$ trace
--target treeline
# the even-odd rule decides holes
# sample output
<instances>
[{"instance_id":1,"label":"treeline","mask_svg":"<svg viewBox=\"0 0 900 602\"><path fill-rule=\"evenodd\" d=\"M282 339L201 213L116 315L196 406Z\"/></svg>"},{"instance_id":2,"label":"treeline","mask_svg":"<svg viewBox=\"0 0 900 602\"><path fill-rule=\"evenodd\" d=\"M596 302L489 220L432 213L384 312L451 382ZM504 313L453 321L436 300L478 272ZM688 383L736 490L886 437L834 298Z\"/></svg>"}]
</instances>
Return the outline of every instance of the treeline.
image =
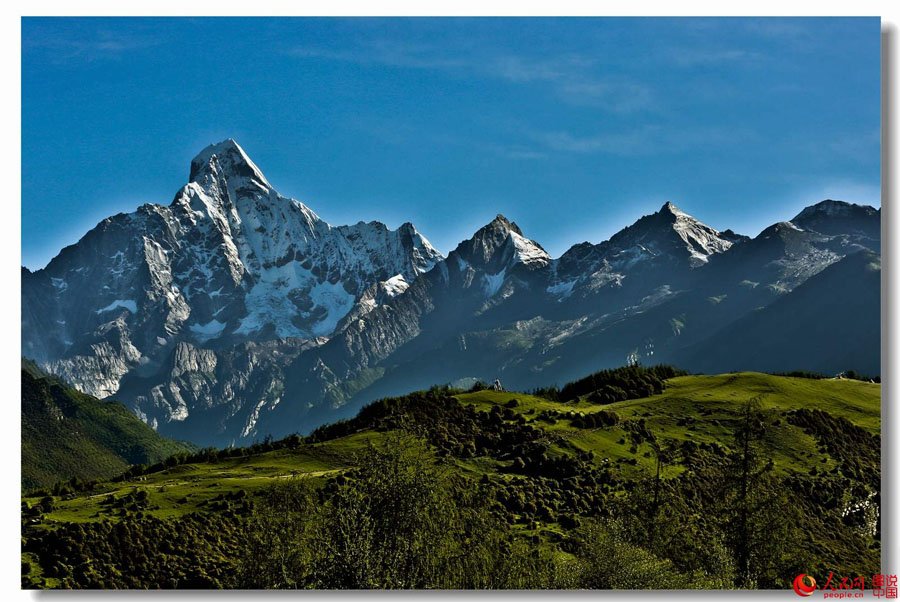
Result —
<instances>
[{"instance_id":1,"label":"treeline","mask_svg":"<svg viewBox=\"0 0 900 602\"><path fill-rule=\"evenodd\" d=\"M62 588L130 588L403 589L674 588L724 586L727 581L695 571L681 572L673 562L640 548L614 521L590 517L606 505L601 496L583 508L585 518L551 514L557 496L535 497L532 489L511 492L500 482L486 477L477 482L449 472L416 436L389 436L379 445L370 447L359 456L355 468L322 484L300 477L268 486L255 500L248 516L210 512L168 521L134 515L116 522L69 523L27 538L25 551L38 557L45 577L57 580ZM529 514L529 505L535 506L535 516L527 526L530 535L514 527L519 513ZM566 531L566 535L538 528L555 519ZM23 586L37 583L23 564ZM563 546L571 556L559 556L555 546ZM529 487L541 482L528 479Z\"/></svg>"},{"instance_id":2,"label":"treeline","mask_svg":"<svg viewBox=\"0 0 900 602\"><path fill-rule=\"evenodd\" d=\"M266 437L263 442L258 442L247 446L218 449L213 447L204 448L196 452L181 452L170 455L164 460L151 464L133 464L125 471L109 480L113 482L122 482L137 479L143 476L153 474L179 465L203 463L213 463L235 458L249 457L268 452L286 449L298 449L305 439L294 434L279 440L274 440L270 437ZM94 490L103 481L96 479L83 479L75 477L67 481L58 482L51 487L31 489L25 493L25 497L39 497L47 495L65 495Z\"/></svg>"},{"instance_id":3,"label":"treeline","mask_svg":"<svg viewBox=\"0 0 900 602\"><path fill-rule=\"evenodd\" d=\"M687 372L667 365L662 365L647 367L637 365L599 371L581 379L566 384L560 389L553 387L534 389L533 394L553 401L570 402L586 395L588 401L596 403L609 403L650 396L664 392L666 379L687 375Z\"/></svg>"},{"instance_id":4,"label":"treeline","mask_svg":"<svg viewBox=\"0 0 900 602\"><path fill-rule=\"evenodd\" d=\"M231 447L220 449L209 447L194 453L175 453L164 460L151 465L139 464L132 465L127 471L113 479L115 483L162 471L168 468L184 464L209 463L235 458L254 456L263 453L285 449L297 449L302 443L304 439L295 433L279 440L273 440L272 436L267 436L264 441L241 447Z\"/></svg>"},{"instance_id":5,"label":"treeline","mask_svg":"<svg viewBox=\"0 0 900 602\"><path fill-rule=\"evenodd\" d=\"M319 427L306 437L294 434L275 441L268 435L263 441L247 446L218 449L210 447L194 452L179 452L153 464L136 463L130 466L124 472L113 478L113 482L121 482L160 472L178 465L214 462L285 449L296 449L302 444L320 442L356 432L370 425L386 411L395 412L407 411L392 406L398 403L408 404L408 400L419 397L431 401L466 392L444 385L433 387L427 391L416 392L401 398L382 399L365 406L355 418L342 420ZM666 365L648 367L632 366L600 371L565 385L561 390L554 387L535 389L532 394L552 400L566 402L587 394L587 400L596 403L608 403L658 394L664 390L666 379L686 375L685 371ZM27 494L31 498L47 495L64 495L93 490L99 481L74 478L68 481L56 483L53 487L30 490ZM613 415L585 415L575 426L589 428L614 424L619 419ZM477 391L489 388L485 383L477 382L468 391Z\"/></svg>"}]
</instances>

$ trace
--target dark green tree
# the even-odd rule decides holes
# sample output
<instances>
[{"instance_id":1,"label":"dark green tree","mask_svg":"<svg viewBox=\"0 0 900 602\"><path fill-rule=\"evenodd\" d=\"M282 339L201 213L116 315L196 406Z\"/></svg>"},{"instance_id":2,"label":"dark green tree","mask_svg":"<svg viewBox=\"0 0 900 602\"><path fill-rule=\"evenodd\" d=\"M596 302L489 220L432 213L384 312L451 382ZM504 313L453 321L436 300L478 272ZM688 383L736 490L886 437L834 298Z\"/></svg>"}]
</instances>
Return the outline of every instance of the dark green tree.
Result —
<instances>
[{"instance_id":1,"label":"dark green tree","mask_svg":"<svg viewBox=\"0 0 900 602\"><path fill-rule=\"evenodd\" d=\"M744 588L760 587L773 587L777 584L780 569L788 564L787 556L796 541L797 503L786 498L788 494L779 484L773 472L774 464L767 456L764 445L766 435L771 427L772 418L760 408L761 396L756 396L743 406L734 438L734 447L728 455L721 484L722 509L717 513L722 519L726 540L734 556L736 586Z\"/></svg>"}]
</instances>

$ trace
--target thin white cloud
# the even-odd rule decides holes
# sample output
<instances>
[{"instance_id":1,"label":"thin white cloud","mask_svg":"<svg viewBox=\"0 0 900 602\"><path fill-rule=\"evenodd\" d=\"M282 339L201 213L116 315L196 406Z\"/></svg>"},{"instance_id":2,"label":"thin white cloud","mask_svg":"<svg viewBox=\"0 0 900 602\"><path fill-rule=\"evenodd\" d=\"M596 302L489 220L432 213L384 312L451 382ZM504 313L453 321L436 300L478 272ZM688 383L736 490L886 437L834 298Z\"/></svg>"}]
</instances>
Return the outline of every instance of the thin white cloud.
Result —
<instances>
[{"instance_id":1,"label":"thin white cloud","mask_svg":"<svg viewBox=\"0 0 900 602\"><path fill-rule=\"evenodd\" d=\"M577 136L565 131L547 132L536 137L549 148L555 151L579 153L600 153L620 155L627 155L644 154L651 147L656 128L650 126L646 126L633 131L622 133L606 133L590 136Z\"/></svg>"},{"instance_id":2,"label":"thin white cloud","mask_svg":"<svg viewBox=\"0 0 900 602\"><path fill-rule=\"evenodd\" d=\"M376 64L390 67L440 70L453 69L465 66L469 63L461 57L449 57L438 53L436 49L426 45L402 43L386 40L376 40L367 44L365 48L351 49L334 49L317 47L297 46L287 50L288 55L305 58L316 58L361 64Z\"/></svg>"},{"instance_id":3,"label":"thin white cloud","mask_svg":"<svg viewBox=\"0 0 900 602\"><path fill-rule=\"evenodd\" d=\"M709 50L694 48L670 48L666 55L677 67L688 68L702 66L712 66L730 63L740 63L744 65L750 65L757 64L763 57L762 53L740 49L713 49Z\"/></svg>"},{"instance_id":4,"label":"thin white cloud","mask_svg":"<svg viewBox=\"0 0 900 602\"><path fill-rule=\"evenodd\" d=\"M505 146L499 145L490 145L489 149L496 154L507 159L522 160L540 160L545 159L549 156L545 151L518 145Z\"/></svg>"},{"instance_id":5,"label":"thin white cloud","mask_svg":"<svg viewBox=\"0 0 900 602\"><path fill-rule=\"evenodd\" d=\"M579 106L605 108L615 112L626 113L654 109L654 103L653 94L649 87L638 83L626 81L598 81L585 80L561 82L558 93L561 98L570 104Z\"/></svg>"},{"instance_id":6,"label":"thin white cloud","mask_svg":"<svg viewBox=\"0 0 900 602\"><path fill-rule=\"evenodd\" d=\"M529 60L523 57L507 56L487 64L486 68L496 76L516 83L546 82L552 85L557 96L569 105L599 108L617 112L630 112L651 109L653 105L653 96L649 87L641 83L621 78L599 76L592 72L596 60L577 55L569 55L552 60Z\"/></svg>"},{"instance_id":7,"label":"thin white cloud","mask_svg":"<svg viewBox=\"0 0 900 602\"><path fill-rule=\"evenodd\" d=\"M751 131L738 128L702 127L686 128L663 127L658 125L646 125L629 131L605 132L587 136L574 134L564 131L542 132L532 133L532 138L552 151L576 153L598 153L622 156L676 154L690 151L699 148L734 144L740 141L746 142L758 136Z\"/></svg>"},{"instance_id":8,"label":"thin white cloud","mask_svg":"<svg viewBox=\"0 0 900 602\"><path fill-rule=\"evenodd\" d=\"M130 34L126 35L110 30L91 31L88 35L78 36L69 33L65 35L51 29L29 30L28 35L23 35L22 44L24 50L47 50L54 62L61 63L74 59L88 62L105 59L120 59L129 53L154 47L164 43L159 38Z\"/></svg>"},{"instance_id":9,"label":"thin white cloud","mask_svg":"<svg viewBox=\"0 0 900 602\"><path fill-rule=\"evenodd\" d=\"M792 18L751 18L740 20L746 31L750 33L769 38L779 38L793 40L802 37L806 37L810 35L810 29L805 26L802 19Z\"/></svg>"},{"instance_id":10,"label":"thin white cloud","mask_svg":"<svg viewBox=\"0 0 900 602\"><path fill-rule=\"evenodd\" d=\"M567 56L554 59L530 59L519 56L504 56L488 62L484 65L486 69L499 77L516 82L549 81L558 81L580 76L584 77L584 73L594 65L596 61L577 55L567 55Z\"/></svg>"},{"instance_id":11,"label":"thin white cloud","mask_svg":"<svg viewBox=\"0 0 900 602\"><path fill-rule=\"evenodd\" d=\"M629 112L652 109L653 105L653 93L648 85L620 77L606 77L595 72L596 60L575 53L549 58L534 58L517 55L483 56L467 51L448 52L444 47L383 40L365 42L363 47L337 49L302 46L291 47L286 53L301 58L314 58L368 65L375 64L390 67L462 72L521 85L544 84L562 101L573 106L591 107L616 112Z\"/></svg>"}]
</instances>

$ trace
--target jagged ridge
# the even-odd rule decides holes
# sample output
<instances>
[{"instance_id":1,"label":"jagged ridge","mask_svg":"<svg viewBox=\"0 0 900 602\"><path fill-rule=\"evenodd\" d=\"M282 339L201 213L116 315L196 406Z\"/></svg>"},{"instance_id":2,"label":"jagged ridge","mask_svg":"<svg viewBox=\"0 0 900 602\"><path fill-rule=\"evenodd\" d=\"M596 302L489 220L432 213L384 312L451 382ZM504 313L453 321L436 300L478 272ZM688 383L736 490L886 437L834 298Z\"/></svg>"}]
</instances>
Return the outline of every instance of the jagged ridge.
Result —
<instances>
[{"instance_id":1,"label":"jagged ridge","mask_svg":"<svg viewBox=\"0 0 900 602\"><path fill-rule=\"evenodd\" d=\"M145 421L164 432L209 444L240 443L272 433L302 431L351 411L365 400L449 380L503 376L522 387L587 370L671 354L785 294L829 265L860 249L880 250L879 211L831 200L818 204L752 238L709 227L669 203L600 244L581 243L556 260L501 214L452 251L445 261L409 222L394 231L377 222L331 227L301 202L280 196L237 143L231 139L205 148L192 162L189 181L168 206L150 205L107 219L37 273L23 269L23 350L81 389L103 397L115 393Z\"/></svg>"}]
</instances>

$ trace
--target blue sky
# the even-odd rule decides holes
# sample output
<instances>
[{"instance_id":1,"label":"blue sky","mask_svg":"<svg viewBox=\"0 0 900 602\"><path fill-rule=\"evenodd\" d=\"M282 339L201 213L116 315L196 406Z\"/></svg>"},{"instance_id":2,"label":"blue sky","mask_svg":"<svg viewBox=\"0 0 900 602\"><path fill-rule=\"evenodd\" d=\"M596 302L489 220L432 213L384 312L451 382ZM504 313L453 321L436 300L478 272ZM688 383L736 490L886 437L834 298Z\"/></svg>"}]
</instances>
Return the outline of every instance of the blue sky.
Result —
<instances>
[{"instance_id":1,"label":"blue sky","mask_svg":"<svg viewBox=\"0 0 900 602\"><path fill-rule=\"evenodd\" d=\"M378 219L393 227L409 220L445 254L499 212L516 222L555 257L580 241L599 242L668 200L712 226L752 235L826 197L880 206L880 22L876 19L39 19L23 19L22 263L37 269L105 217L150 202L168 204L187 179L190 159L210 142L235 137L280 193L301 200L333 225Z\"/></svg>"}]
</instances>

